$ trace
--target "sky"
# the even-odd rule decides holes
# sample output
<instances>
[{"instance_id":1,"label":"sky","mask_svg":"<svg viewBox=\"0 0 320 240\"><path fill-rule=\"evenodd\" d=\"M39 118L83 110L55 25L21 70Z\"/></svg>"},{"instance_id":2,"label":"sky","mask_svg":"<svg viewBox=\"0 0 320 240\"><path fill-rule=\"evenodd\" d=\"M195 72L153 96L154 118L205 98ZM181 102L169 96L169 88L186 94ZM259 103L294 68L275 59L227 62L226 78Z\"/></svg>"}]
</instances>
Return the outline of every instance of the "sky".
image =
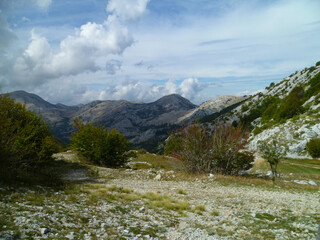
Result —
<instances>
[{"instance_id":1,"label":"sky","mask_svg":"<svg viewBox=\"0 0 320 240\"><path fill-rule=\"evenodd\" d=\"M320 60L320 0L314 0L124 0L0 0L0 92L8 92L22 90L37 94L49 102L70 105L85 103L95 100L123 100L145 102L152 102L165 95L177 93L197 104L222 95L249 95L262 90L273 82L277 82L294 72L313 65Z\"/></svg>"}]
</instances>

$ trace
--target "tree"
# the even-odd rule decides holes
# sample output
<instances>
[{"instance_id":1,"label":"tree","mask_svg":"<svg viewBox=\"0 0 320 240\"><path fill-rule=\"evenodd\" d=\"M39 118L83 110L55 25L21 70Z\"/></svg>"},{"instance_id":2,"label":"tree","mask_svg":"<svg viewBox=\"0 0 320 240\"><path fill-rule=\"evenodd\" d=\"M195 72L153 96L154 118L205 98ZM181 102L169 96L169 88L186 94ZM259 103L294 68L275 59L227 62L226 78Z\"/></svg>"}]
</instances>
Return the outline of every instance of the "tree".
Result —
<instances>
[{"instance_id":1,"label":"tree","mask_svg":"<svg viewBox=\"0 0 320 240\"><path fill-rule=\"evenodd\" d=\"M212 169L212 160L211 145L210 136L206 128L198 123L197 123L180 130L179 134L181 137L181 147L179 151L175 155L179 156L183 160L184 160L189 171L194 172L210 172Z\"/></svg>"},{"instance_id":2,"label":"tree","mask_svg":"<svg viewBox=\"0 0 320 240\"><path fill-rule=\"evenodd\" d=\"M178 139L179 147L175 148L174 156L176 156L185 161L187 166L191 172L218 172L224 174L239 174L241 171L249 169L252 165L253 158L252 153L242 150L247 141L248 133L240 127L236 128L230 125L222 126L215 126L213 133L200 124L196 123L184 129L181 129L177 134L176 138ZM175 139L173 143L178 142Z\"/></svg>"},{"instance_id":3,"label":"tree","mask_svg":"<svg viewBox=\"0 0 320 240\"><path fill-rule=\"evenodd\" d=\"M247 142L249 132L245 129L240 126L236 128L231 125L219 125L221 126L216 126L211 138L212 144L213 164L214 170L223 174L237 174L241 171L250 169L252 167L253 157L252 153L248 151L243 150Z\"/></svg>"},{"instance_id":4,"label":"tree","mask_svg":"<svg viewBox=\"0 0 320 240\"><path fill-rule=\"evenodd\" d=\"M115 129L109 131L103 126L94 126L91 122L87 124L82 123L80 120L76 119L74 121L74 126L77 131L73 133L72 139L70 139L72 148L78 151L78 153L82 155L88 159L91 163L111 167L118 167L124 165L127 161L130 156L128 152L130 143L123 134L118 133Z\"/></svg>"},{"instance_id":5,"label":"tree","mask_svg":"<svg viewBox=\"0 0 320 240\"><path fill-rule=\"evenodd\" d=\"M167 155L174 155L174 153L179 152L181 149L182 140L181 136L176 135L174 134L170 134L168 138L165 143L164 154Z\"/></svg>"},{"instance_id":6,"label":"tree","mask_svg":"<svg viewBox=\"0 0 320 240\"><path fill-rule=\"evenodd\" d=\"M274 140L269 143L263 142L265 141L260 141L258 144L258 149L263 158L269 163L271 169L272 175L272 179L274 183L277 176L278 176L277 172L277 168L281 158L283 157L285 153L282 148L277 141Z\"/></svg>"},{"instance_id":7,"label":"tree","mask_svg":"<svg viewBox=\"0 0 320 240\"><path fill-rule=\"evenodd\" d=\"M9 98L8 96L2 95L0 99L0 163L7 166L22 167L31 167L36 165L39 163L52 160L51 155L58 151L59 147L55 140L51 135L46 123L41 118L41 116L37 116L34 112L28 111L25 106L19 103L15 103L13 99Z\"/></svg>"}]
</instances>

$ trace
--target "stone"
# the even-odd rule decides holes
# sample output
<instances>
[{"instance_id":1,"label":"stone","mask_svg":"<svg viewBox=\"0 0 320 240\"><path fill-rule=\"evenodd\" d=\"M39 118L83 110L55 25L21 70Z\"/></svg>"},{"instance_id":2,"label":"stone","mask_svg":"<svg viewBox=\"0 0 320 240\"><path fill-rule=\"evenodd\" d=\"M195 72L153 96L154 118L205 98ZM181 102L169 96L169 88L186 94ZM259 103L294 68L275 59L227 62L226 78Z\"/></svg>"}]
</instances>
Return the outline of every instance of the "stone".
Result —
<instances>
[{"instance_id":1,"label":"stone","mask_svg":"<svg viewBox=\"0 0 320 240\"><path fill-rule=\"evenodd\" d=\"M317 185L314 181L310 180L308 182L310 185L317 186Z\"/></svg>"},{"instance_id":2,"label":"stone","mask_svg":"<svg viewBox=\"0 0 320 240\"><path fill-rule=\"evenodd\" d=\"M75 238L74 233L75 232L70 232L67 236L66 234L66 238L71 239L69 240L73 240Z\"/></svg>"},{"instance_id":3,"label":"stone","mask_svg":"<svg viewBox=\"0 0 320 240\"><path fill-rule=\"evenodd\" d=\"M161 174L159 174L155 176L154 180L158 180L157 181L161 180Z\"/></svg>"},{"instance_id":4,"label":"stone","mask_svg":"<svg viewBox=\"0 0 320 240\"><path fill-rule=\"evenodd\" d=\"M145 207L144 206L140 208L139 211L141 212L145 212Z\"/></svg>"},{"instance_id":5,"label":"stone","mask_svg":"<svg viewBox=\"0 0 320 240\"><path fill-rule=\"evenodd\" d=\"M40 228L40 233L43 235L48 234L50 232L49 228Z\"/></svg>"},{"instance_id":6,"label":"stone","mask_svg":"<svg viewBox=\"0 0 320 240\"><path fill-rule=\"evenodd\" d=\"M209 176L209 178L213 178L214 176L214 174L210 173Z\"/></svg>"}]
</instances>

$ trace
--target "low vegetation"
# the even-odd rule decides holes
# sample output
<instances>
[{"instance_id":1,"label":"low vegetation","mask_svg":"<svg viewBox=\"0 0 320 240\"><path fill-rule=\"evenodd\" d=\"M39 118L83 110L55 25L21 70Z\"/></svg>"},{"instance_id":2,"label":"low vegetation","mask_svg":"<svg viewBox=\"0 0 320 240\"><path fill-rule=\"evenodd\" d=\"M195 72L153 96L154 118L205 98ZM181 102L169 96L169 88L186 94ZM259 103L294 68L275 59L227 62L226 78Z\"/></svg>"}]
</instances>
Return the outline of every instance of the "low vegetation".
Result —
<instances>
[{"instance_id":1,"label":"low vegetation","mask_svg":"<svg viewBox=\"0 0 320 240\"><path fill-rule=\"evenodd\" d=\"M26 110L26 106L15 102L7 96L1 95L0 100L0 179L7 182L12 181L19 181L26 178L31 175L35 175L39 176L40 173L51 175L51 173L46 171L43 167L52 163L52 154L60 150L61 149L54 138L51 135L49 128L43 120L33 112Z\"/></svg>"},{"instance_id":2,"label":"low vegetation","mask_svg":"<svg viewBox=\"0 0 320 240\"><path fill-rule=\"evenodd\" d=\"M71 143L71 147L75 150L81 155L87 158L89 162L98 165L110 167L116 167L123 166L127 161L130 156L129 152L130 148L129 149L130 142L126 139L124 135L119 133L113 128L110 132L105 126L95 126L91 123L85 124L76 118L74 121L74 127L76 128L76 132L74 132L72 138L70 139Z\"/></svg>"},{"instance_id":3,"label":"low vegetation","mask_svg":"<svg viewBox=\"0 0 320 240\"><path fill-rule=\"evenodd\" d=\"M260 142L258 148L260 153L265 160L269 163L272 174L272 179L274 183L275 180L278 176L277 172L277 168L281 158L283 157L285 153L283 148L281 147L279 143L278 144L275 140L270 143L262 142Z\"/></svg>"},{"instance_id":4,"label":"low vegetation","mask_svg":"<svg viewBox=\"0 0 320 240\"><path fill-rule=\"evenodd\" d=\"M320 139L318 138L314 138L316 139L311 139L307 144L306 146L307 148L308 153L314 158L320 158Z\"/></svg>"},{"instance_id":5,"label":"low vegetation","mask_svg":"<svg viewBox=\"0 0 320 240\"><path fill-rule=\"evenodd\" d=\"M215 126L213 133L200 124L196 123L186 128L180 130L176 135L171 137L167 142L167 146L164 151L184 161L190 172L199 173L208 173L213 172L225 174L238 174L242 171L250 169L253 158L252 153L243 150L243 149L247 142L248 132L240 127L236 128L230 125L222 126Z\"/></svg>"}]
</instances>

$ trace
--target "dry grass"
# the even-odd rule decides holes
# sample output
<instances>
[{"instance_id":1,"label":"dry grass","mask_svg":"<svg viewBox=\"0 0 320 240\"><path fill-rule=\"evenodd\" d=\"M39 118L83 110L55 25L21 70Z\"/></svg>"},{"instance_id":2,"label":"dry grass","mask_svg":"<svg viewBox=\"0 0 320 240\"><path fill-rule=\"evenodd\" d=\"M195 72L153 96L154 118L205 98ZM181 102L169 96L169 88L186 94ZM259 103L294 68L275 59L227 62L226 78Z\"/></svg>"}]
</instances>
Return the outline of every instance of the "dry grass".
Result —
<instances>
[{"instance_id":1,"label":"dry grass","mask_svg":"<svg viewBox=\"0 0 320 240\"><path fill-rule=\"evenodd\" d=\"M162 155L158 155L147 153L143 154L138 154L138 155L134 160L133 158L133 162L145 162L151 164L153 168L158 169L156 170L163 169L169 171L171 170L176 171L183 171L185 170L185 166L183 162L181 160L174 158ZM144 168L146 166L141 166L141 168Z\"/></svg>"}]
</instances>

